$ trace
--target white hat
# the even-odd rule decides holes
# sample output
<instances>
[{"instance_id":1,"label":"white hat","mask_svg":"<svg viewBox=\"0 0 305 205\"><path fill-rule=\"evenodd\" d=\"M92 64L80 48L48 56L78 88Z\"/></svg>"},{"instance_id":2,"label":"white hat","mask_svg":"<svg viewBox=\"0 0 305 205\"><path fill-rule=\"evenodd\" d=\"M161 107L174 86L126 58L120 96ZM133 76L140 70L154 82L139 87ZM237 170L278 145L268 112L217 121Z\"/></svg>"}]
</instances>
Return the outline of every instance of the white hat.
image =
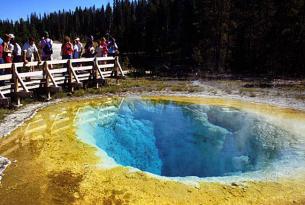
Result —
<instances>
[{"instance_id":1,"label":"white hat","mask_svg":"<svg viewBox=\"0 0 305 205\"><path fill-rule=\"evenodd\" d=\"M79 39L78 37L74 40L79 41L80 41L80 37Z\"/></svg>"},{"instance_id":2,"label":"white hat","mask_svg":"<svg viewBox=\"0 0 305 205\"><path fill-rule=\"evenodd\" d=\"M14 34L9 34L9 36L12 40L13 39L15 38Z\"/></svg>"}]
</instances>

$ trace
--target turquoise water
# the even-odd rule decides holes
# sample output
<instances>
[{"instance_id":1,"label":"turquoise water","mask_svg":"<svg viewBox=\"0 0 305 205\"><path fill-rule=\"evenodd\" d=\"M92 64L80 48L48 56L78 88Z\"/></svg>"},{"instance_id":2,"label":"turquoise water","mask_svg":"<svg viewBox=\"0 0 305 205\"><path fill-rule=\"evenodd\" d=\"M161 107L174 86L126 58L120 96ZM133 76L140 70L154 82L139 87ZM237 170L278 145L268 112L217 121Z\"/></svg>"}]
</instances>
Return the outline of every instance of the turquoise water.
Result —
<instances>
[{"instance_id":1,"label":"turquoise water","mask_svg":"<svg viewBox=\"0 0 305 205\"><path fill-rule=\"evenodd\" d=\"M136 99L123 100L120 105L111 105L104 107L85 107L78 115L78 133L87 137L94 144L103 150L120 165L129 166L161 176L174 177L196 176L201 177L212 177L234 175L246 172L259 170L269 166L273 162L294 154L286 140L291 138L291 134L267 122L255 115L230 108L188 104L178 104L174 102L158 102Z\"/></svg>"}]
</instances>

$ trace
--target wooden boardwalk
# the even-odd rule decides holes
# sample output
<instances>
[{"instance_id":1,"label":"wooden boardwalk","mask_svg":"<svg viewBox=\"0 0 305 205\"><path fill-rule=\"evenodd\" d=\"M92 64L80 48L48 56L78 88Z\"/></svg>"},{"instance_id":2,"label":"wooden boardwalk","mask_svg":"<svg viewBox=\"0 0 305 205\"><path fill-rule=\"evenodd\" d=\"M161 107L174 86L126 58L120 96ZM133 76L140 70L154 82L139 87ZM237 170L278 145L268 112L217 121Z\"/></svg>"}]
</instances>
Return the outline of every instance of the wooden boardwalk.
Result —
<instances>
[{"instance_id":1,"label":"wooden boardwalk","mask_svg":"<svg viewBox=\"0 0 305 205\"><path fill-rule=\"evenodd\" d=\"M73 91L75 87L81 87L85 85L98 87L105 79L110 77L115 67L117 68L119 75L124 77L125 73L122 69L118 59L113 57L99 57L97 58L86 58L67 60L57 60L38 62L31 62L27 64L22 63L0 64L0 71L1 71L7 74L0 75L0 106L8 106L12 101L17 107L21 105L20 99L24 97L31 96L34 90L40 89L46 96L47 100L51 99L51 93L62 90L63 87L67 87L71 91Z\"/></svg>"}]
</instances>

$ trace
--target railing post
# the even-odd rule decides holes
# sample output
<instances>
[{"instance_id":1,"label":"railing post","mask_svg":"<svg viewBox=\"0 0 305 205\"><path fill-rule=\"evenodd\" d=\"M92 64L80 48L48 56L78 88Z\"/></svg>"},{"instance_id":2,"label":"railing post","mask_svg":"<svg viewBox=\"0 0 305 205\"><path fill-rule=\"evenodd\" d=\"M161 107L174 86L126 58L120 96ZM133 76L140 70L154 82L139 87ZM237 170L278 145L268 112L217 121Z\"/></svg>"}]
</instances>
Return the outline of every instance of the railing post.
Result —
<instances>
[{"instance_id":1,"label":"railing post","mask_svg":"<svg viewBox=\"0 0 305 205\"><path fill-rule=\"evenodd\" d=\"M93 74L93 79L96 84L96 88L99 88L98 77L98 62L97 58L94 59Z\"/></svg>"},{"instance_id":2,"label":"railing post","mask_svg":"<svg viewBox=\"0 0 305 205\"><path fill-rule=\"evenodd\" d=\"M71 92L74 92L74 86L72 84L72 80L73 76L72 71L72 64L70 58L67 63L68 75L68 82L70 89Z\"/></svg>"},{"instance_id":3,"label":"railing post","mask_svg":"<svg viewBox=\"0 0 305 205\"><path fill-rule=\"evenodd\" d=\"M117 55L115 58L115 66L116 68L116 63L118 67L123 78L124 77L125 77L124 73L121 66L119 62L119 58Z\"/></svg>"},{"instance_id":4,"label":"railing post","mask_svg":"<svg viewBox=\"0 0 305 205\"><path fill-rule=\"evenodd\" d=\"M51 93L49 87L49 79L50 81L49 77L50 78L48 74L48 64L46 60L43 66L43 70L44 74L43 75L45 79L45 88L47 92L47 99L46 99L47 101L51 100Z\"/></svg>"},{"instance_id":5,"label":"railing post","mask_svg":"<svg viewBox=\"0 0 305 205\"><path fill-rule=\"evenodd\" d=\"M16 106L18 107L21 106L20 97L18 93L19 91L19 83L17 74L16 69L15 63L13 63L12 66L11 70L12 74L13 82L12 87L13 85L14 94L16 102Z\"/></svg>"}]
</instances>

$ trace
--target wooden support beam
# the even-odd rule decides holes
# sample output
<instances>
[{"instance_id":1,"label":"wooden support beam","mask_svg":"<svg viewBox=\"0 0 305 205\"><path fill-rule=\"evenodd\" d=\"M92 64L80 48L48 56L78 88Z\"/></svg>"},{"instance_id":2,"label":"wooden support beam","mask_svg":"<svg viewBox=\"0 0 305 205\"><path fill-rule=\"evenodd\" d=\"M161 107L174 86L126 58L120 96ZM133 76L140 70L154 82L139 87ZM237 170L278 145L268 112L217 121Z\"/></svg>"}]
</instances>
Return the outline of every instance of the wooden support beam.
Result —
<instances>
[{"instance_id":1,"label":"wooden support beam","mask_svg":"<svg viewBox=\"0 0 305 205\"><path fill-rule=\"evenodd\" d=\"M104 81L105 79L103 72L99 69L101 68L97 68L99 74Z\"/></svg>"},{"instance_id":2,"label":"wooden support beam","mask_svg":"<svg viewBox=\"0 0 305 205\"><path fill-rule=\"evenodd\" d=\"M94 62L92 72L93 78L95 85L96 88L100 87L99 86L98 81L97 83L98 73L97 67L98 69L98 62L96 57L94 60Z\"/></svg>"},{"instance_id":3,"label":"wooden support beam","mask_svg":"<svg viewBox=\"0 0 305 205\"><path fill-rule=\"evenodd\" d=\"M58 86L55 80L54 79L53 75L52 74L49 69L49 65L47 61L46 60L44 67L46 74L51 81L55 87L59 87ZM48 80L47 81L48 83Z\"/></svg>"},{"instance_id":4,"label":"wooden support beam","mask_svg":"<svg viewBox=\"0 0 305 205\"><path fill-rule=\"evenodd\" d=\"M70 88L71 93L72 92L74 91L73 78L75 79L77 85L78 87L81 83L76 74L73 68L71 60L68 60L67 64L68 70L68 76L69 74L68 80Z\"/></svg>"},{"instance_id":5,"label":"wooden support beam","mask_svg":"<svg viewBox=\"0 0 305 205\"><path fill-rule=\"evenodd\" d=\"M97 66L101 69L102 68L106 69L104 68L112 68L116 65L114 64L105 64L101 65L99 65Z\"/></svg>"},{"instance_id":6,"label":"wooden support beam","mask_svg":"<svg viewBox=\"0 0 305 205\"><path fill-rule=\"evenodd\" d=\"M47 64L52 65L65 64L69 63L68 62L68 60L52 60L47 62L49 63Z\"/></svg>"},{"instance_id":7,"label":"wooden support beam","mask_svg":"<svg viewBox=\"0 0 305 205\"><path fill-rule=\"evenodd\" d=\"M83 66L79 67L73 67L74 71L89 71L90 69L90 72L93 68L93 66Z\"/></svg>"},{"instance_id":8,"label":"wooden support beam","mask_svg":"<svg viewBox=\"0 0 305 205\"><path fill-rule=\"evenodd\" d=\"M51 100L51 94L49 88L48 90L49 86L49 80L50 76L52 76L48 71L48 63L46 62L44 63L43 72L43 76L45 80L45 87L47 94L47 99L46 99L47 101Z\"/></svg>"},{"instance_id":9,"label":"wooden support beam","mask_svg":"<svg viewBox=\"0 0 305 205\"><path fill-rule=\"evenodd\" d=\"M12 75L10 74L6 74L4 75L0 75L0 81L11 80L12 79Z\"/></svg>"},{"instance_id":10,"label":"wooden support beam","mask_svg":"<svg viewBox=\"0 0 305 205\"><path fill-rule=\"evenodd\" d=\"M73 92L74 92L74 88L72 84L73 82L73 76L71 66L70 67L71 63L69 62L67 63L68 75L68 83L70 87L70 91Z\"/></svg>"},{"instance_id":11,"label":"wooden support beam","mask_svg":"<svg viewBox=\"0 0 305 205\"><path fill-rule=\"evenodd\" d=\"M51 69L50 72L52 74L56 74L67 73L68 71L68 69L66 68L58 68L56 69Z\"/></svg>"},{"instance_id":12,"label":"wooden support beam","mask_svg":"<svg viewBox=\"0 0 305 205\"><path fill-rule=\"evenodd\" d=\"M0 89L0 98L2 99L6 98Z\"/></svg>"},{"instance_id":13,"label":"wooden support beam","mask_svg":"<svg viewBox=\"0 0 305 205\"><path fill-rule=\"evenodd\" d=\"M18 107L21 106L20 97L19 95L18 97L19 87L19 81L18 76L16 70L17 72L16 66L15 68L15 64L12 64L12 68L11 70L14 84L12 84L14 92L16 102L16 106Z\"/></svg>"},{"instance_id":14,"label":"wooden support beam","mask_svg":"<svg viewBox=\"0 0 305 205\"><path fill-rule=\"evenodd\" d=\"M118 57L114 57L116 58L115 62L117 65L122 76L123 77L125 77L125 75L119 62L119 57L117 56Z\"/></svg>"},{"instance_id":15,"label":"wooden support beam","mask_svg":"<svg viewBox=\"0 0 305 205\"><path fill-rule=\"evenodd\" d=\"M22 87L25 92L29 92L29 91L26 85L19 74L16 68L14 70L14 74L18 80L18 81Z\"/></svg>"},{"instance_id":16,"label":"wooden support beam","mask_svg":"<svg viewBox=\"0 0 305 205\"><path fill-rule=\"evenodd\" d=\"M71 62L71 60L69 60L68 62L69 66L68 64L70 71L71 69L71 72L74 78L77 83L80 83L80 80L78 78L77 74L76 74Z\"/></svg>"},{"instance_id":17,"label":"wooden support beam","mask_svg":"<svg viewBox=\"0 0 305 205\"><path fill-rule=\"evenodd\" d=\"M99 77L98 78L99 74L101 78L104 82L105 79L103 74L99 67L98 62L99 64L99 62L98 58L95 58L94 63L93 73L94 75L94 79L96 83L96 88L99 88L99 83L98 81Z\"/></svg>"},{"instance_id":18,"label":"wooden support beam","mask_svg":"<svg viewBox=\"0 0 305 205\"><path fill-rule=\"evenodd\" d=\"M111 61L115 60L115 57L97 57L97 59L96 57L97 61Z\"/></svg>"}]
</instances>

